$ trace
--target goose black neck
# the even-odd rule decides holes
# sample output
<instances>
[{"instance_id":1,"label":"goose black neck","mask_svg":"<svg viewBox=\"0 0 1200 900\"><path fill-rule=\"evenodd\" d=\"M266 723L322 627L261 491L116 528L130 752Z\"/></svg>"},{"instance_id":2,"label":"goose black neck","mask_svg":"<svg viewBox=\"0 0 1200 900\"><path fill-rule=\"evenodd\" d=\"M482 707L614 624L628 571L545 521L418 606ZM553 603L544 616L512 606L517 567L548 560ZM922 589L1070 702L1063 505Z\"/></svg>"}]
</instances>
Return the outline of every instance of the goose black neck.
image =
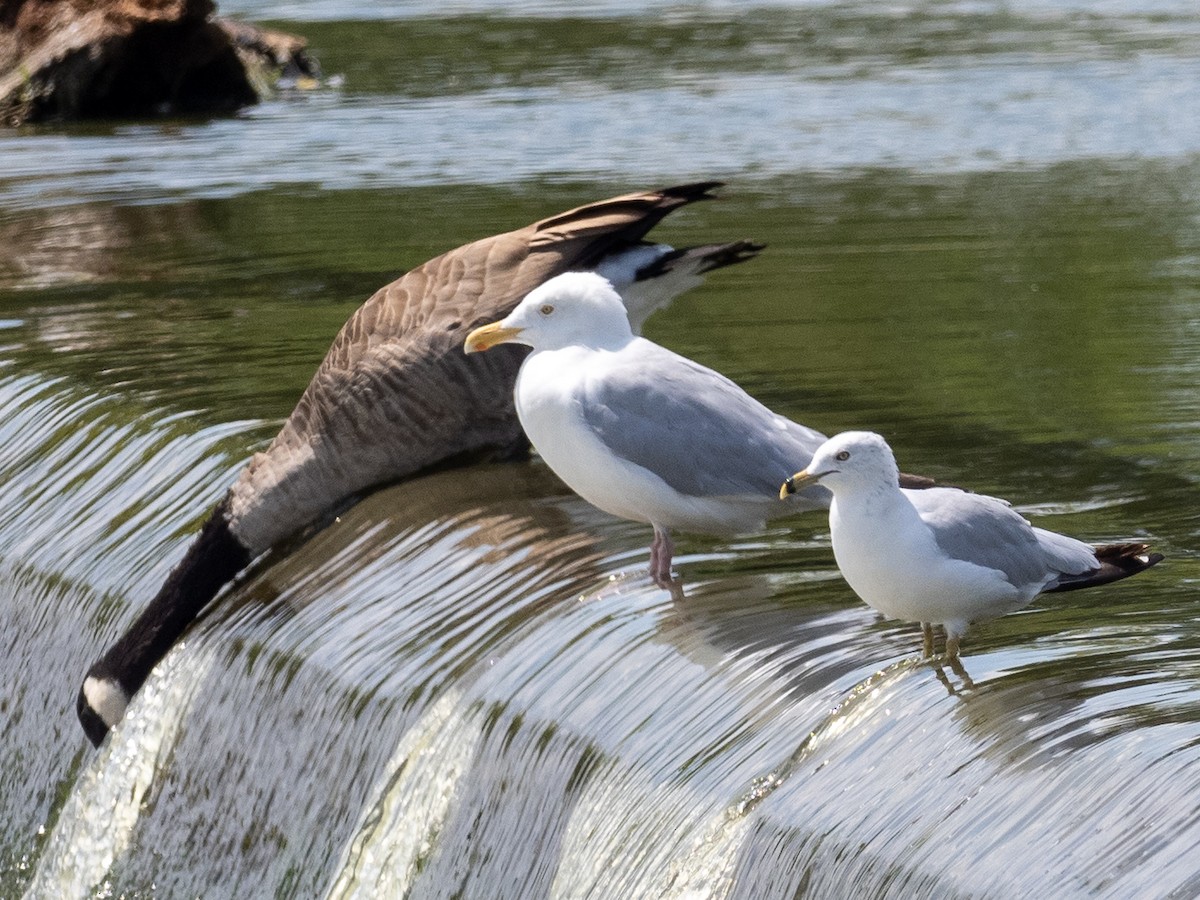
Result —
<instances>
[{"instance_id":1,"label":"goose black neck","mask_svg":"<svg viewBox=\"0 0 1200 900\"><path fill-rule=\"evenodd\" d=\"M251 560L250 552L234 536L228 526L227 501L223 500L213 511L181 561L171 572L157 594L122 635L89 669L86 677L115 682L127 697L131 697L142 687L152 670L216 594ZM108 726L91 707L81 688L77 704L77 711L85 732L97 746L108 732Z\"/></svg>"}]
</instances>

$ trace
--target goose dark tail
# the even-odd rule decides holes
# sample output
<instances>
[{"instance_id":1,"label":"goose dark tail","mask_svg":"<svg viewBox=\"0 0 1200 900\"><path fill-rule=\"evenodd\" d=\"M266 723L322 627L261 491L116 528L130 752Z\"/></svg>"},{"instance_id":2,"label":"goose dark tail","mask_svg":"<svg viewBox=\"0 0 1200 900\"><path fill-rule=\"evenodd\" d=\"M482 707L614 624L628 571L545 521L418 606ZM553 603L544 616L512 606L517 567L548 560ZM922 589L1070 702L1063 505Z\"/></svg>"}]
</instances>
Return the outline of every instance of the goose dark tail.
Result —
<instances>
[{"instance_id":1,"label":"goose dark tail","mask_svg":"<svg viewBox=\"0 0 1200 900\"><path fill-rule=\"evenodd\" d=\"M180 563L173 570L157 594L125 632L88 670L77 698L77 713L86 735L98 747L108 732L123 716L130 699L141 688L153 668L208 603L250 560L250 553L229 530L226 503L224 499L214 510Z\"/></svg>"},{"instance_id":2,"label":"goose dark tail","mask_svg":"<svg viewBox=\"0 0 1200 900\"><path fill-rule=\"evenodd\" d=\"M1099 568L1089 573L1077 576L1064 576L1056 586L1047 589L1047 593L1074 590L1101 585L1135 575L1156 564L1164 558L1162 554L1150 551L1149 545L1135 542L1127 542L1094 547L1096 556L1100 564Z\"/></svg>"},{"instance_id":3,"label":"goose dark tail","mask_svg":"<svg viewBox=\"0 0 1200 900\"><path fill-rule=\"evenodd\" d=\"M755 257L767 245L743 239L734 242L690 247L674 250L663 255L637 272L637 281L662 277L676 270L682 270L690 275L699 276L719 268L746 261Z\"/></svg>"}]
</instances>

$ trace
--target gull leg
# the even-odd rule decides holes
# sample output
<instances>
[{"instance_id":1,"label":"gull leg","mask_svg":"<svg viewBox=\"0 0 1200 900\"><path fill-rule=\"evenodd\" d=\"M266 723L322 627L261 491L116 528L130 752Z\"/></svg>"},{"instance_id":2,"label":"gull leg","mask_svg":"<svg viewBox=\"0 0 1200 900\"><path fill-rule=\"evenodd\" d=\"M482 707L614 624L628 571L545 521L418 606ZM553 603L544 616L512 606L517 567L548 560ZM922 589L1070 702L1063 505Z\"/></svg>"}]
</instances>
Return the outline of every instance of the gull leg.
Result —
<instances>
[{"instance_id":1,"label":"gull leg","mask_svg":"<svg viewBox=\"0 0 1200 900\"><path fill-rule=\"evenodd\" d=\"M921 625L923 633L923 659L932 659L934 647L934 638L932 624L928 622L922 622Z\"/></svg>"},{"instance_id":2,"label":"gull leg","mask_svg":"<svg viewBox=\"0 0 1200 900\"><path fill-rule=\"evenodd\" d=\"M946 659L952 663L958 659L959 653L960 639L958 635L948 632L946 642Z\"/></svg>"},{"instance_id":3,"label":"gull leg","mask_svg":"<svg viewBox=\"0 0 1200 900\"><path fill-rule=\"evenodd\" d=\"M652 578L657 580L659 571L661 566L661 560L663 548L662 534L659 529L655 526L653 539L650 548L650 561L649 572Z\"/></svg>"},{"instance_id":4,"label":"gull leg","mask_svg":"<svg viewBox=\"0 0 1200 900\"><path fill-rule=\"evenodd\" d=\"M650 574L653 580L660 586L669 586L671 582L671 565L674 546L667 529L654 525L654 537L651 547Z\"/></svg>"}]
</instances>

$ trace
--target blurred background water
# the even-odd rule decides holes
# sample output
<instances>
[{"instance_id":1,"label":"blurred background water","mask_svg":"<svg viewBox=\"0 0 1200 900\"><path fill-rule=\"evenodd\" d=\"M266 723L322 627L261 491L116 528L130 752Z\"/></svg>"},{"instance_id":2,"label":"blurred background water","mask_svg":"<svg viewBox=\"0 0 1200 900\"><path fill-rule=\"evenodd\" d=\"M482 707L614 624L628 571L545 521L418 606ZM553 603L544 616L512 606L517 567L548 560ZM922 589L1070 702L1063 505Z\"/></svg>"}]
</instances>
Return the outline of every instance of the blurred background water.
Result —
<instances>
[{"instance_id":1,"label":"blurred background water","mask_svg":"<svg viewBox=\"0 0 1200 900\"><path fill-rule=\"evenodd\" d=\"M455 3L237 0L221 10L302 33L341 87L274 99L231 119L43 127L0 132L0 897L483 897L1198 896L1200 882L1200 620L1196 607L1200 312L1200 13L1190 1ZM244 460L275 433L347 315L379 286L442 250L613 193L706 178L725 179L724 199L673 215L654 235L682 244L750 237L770 244L758 260L719 273L649 323L648 335L731 376L771 407L829 433L864 426L886 433L907 469L1009 498L1039 524L1092 540L1150 539L1169 559L1145 575L1098 591L1042 598L1026 611L972 631L965 646L973 690L917 662L917 627L878 619L836 575L823 516L802 516L741 539L680 538L684 598L673 598L645 579L647 528L607 518L573 496L539 463L441 472L378 492L292 552L271 557L215 605L157 671L113 739L97 754L77 726L72 703L82 671L148 600Z\"/></svg>"}]
</instances>

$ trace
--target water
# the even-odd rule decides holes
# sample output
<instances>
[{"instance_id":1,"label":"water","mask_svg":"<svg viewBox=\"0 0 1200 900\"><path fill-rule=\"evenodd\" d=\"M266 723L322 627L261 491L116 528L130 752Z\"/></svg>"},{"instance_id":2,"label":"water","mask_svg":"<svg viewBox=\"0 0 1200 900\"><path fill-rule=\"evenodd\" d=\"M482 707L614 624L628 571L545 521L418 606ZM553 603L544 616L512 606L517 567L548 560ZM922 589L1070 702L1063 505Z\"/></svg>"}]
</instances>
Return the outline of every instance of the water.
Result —
<instances>
[{"instance_id":1,"label":"water","mask_svg":"<svg viewBox=\"0 0 1200 900\"><path fill-rule=\"evenodd\" d=\"M1200 88L1200 17L1189 2L802 4L432 4L239 2L222 8L303 32L342 88L271 101L232 120L33 128L0 134L0 816L0 897L373 897L1194 896L1200 894L1200 618L1196 613L1200 313L1200 132L1188 111ZM769 242L760 259L723 272L650 323L649 335L730 375L774 408L828 432L865 425L888 434L905 468L1007 497L1041 524L1092 540L1150 539L1169 559L1148 574L1100 590L1042 598L1026 611L972 630L964 647L974 690L917 662L918 629L875 617L838 578L821 516L796 517L759 535L678 540L685 597L673 598L645 578L649 529L590 510L538 463L447 471L379 491L301 545L262 561L213 607L158 669L107 746L93 752L76 724L72 702L83 670L151 595L245 459L276 432L341 323L378 286L441 250L616 191L708 177L726 178L725 199L676 214L655 233L680 244L748 237Z\"/></svg>"}]
</instances>

